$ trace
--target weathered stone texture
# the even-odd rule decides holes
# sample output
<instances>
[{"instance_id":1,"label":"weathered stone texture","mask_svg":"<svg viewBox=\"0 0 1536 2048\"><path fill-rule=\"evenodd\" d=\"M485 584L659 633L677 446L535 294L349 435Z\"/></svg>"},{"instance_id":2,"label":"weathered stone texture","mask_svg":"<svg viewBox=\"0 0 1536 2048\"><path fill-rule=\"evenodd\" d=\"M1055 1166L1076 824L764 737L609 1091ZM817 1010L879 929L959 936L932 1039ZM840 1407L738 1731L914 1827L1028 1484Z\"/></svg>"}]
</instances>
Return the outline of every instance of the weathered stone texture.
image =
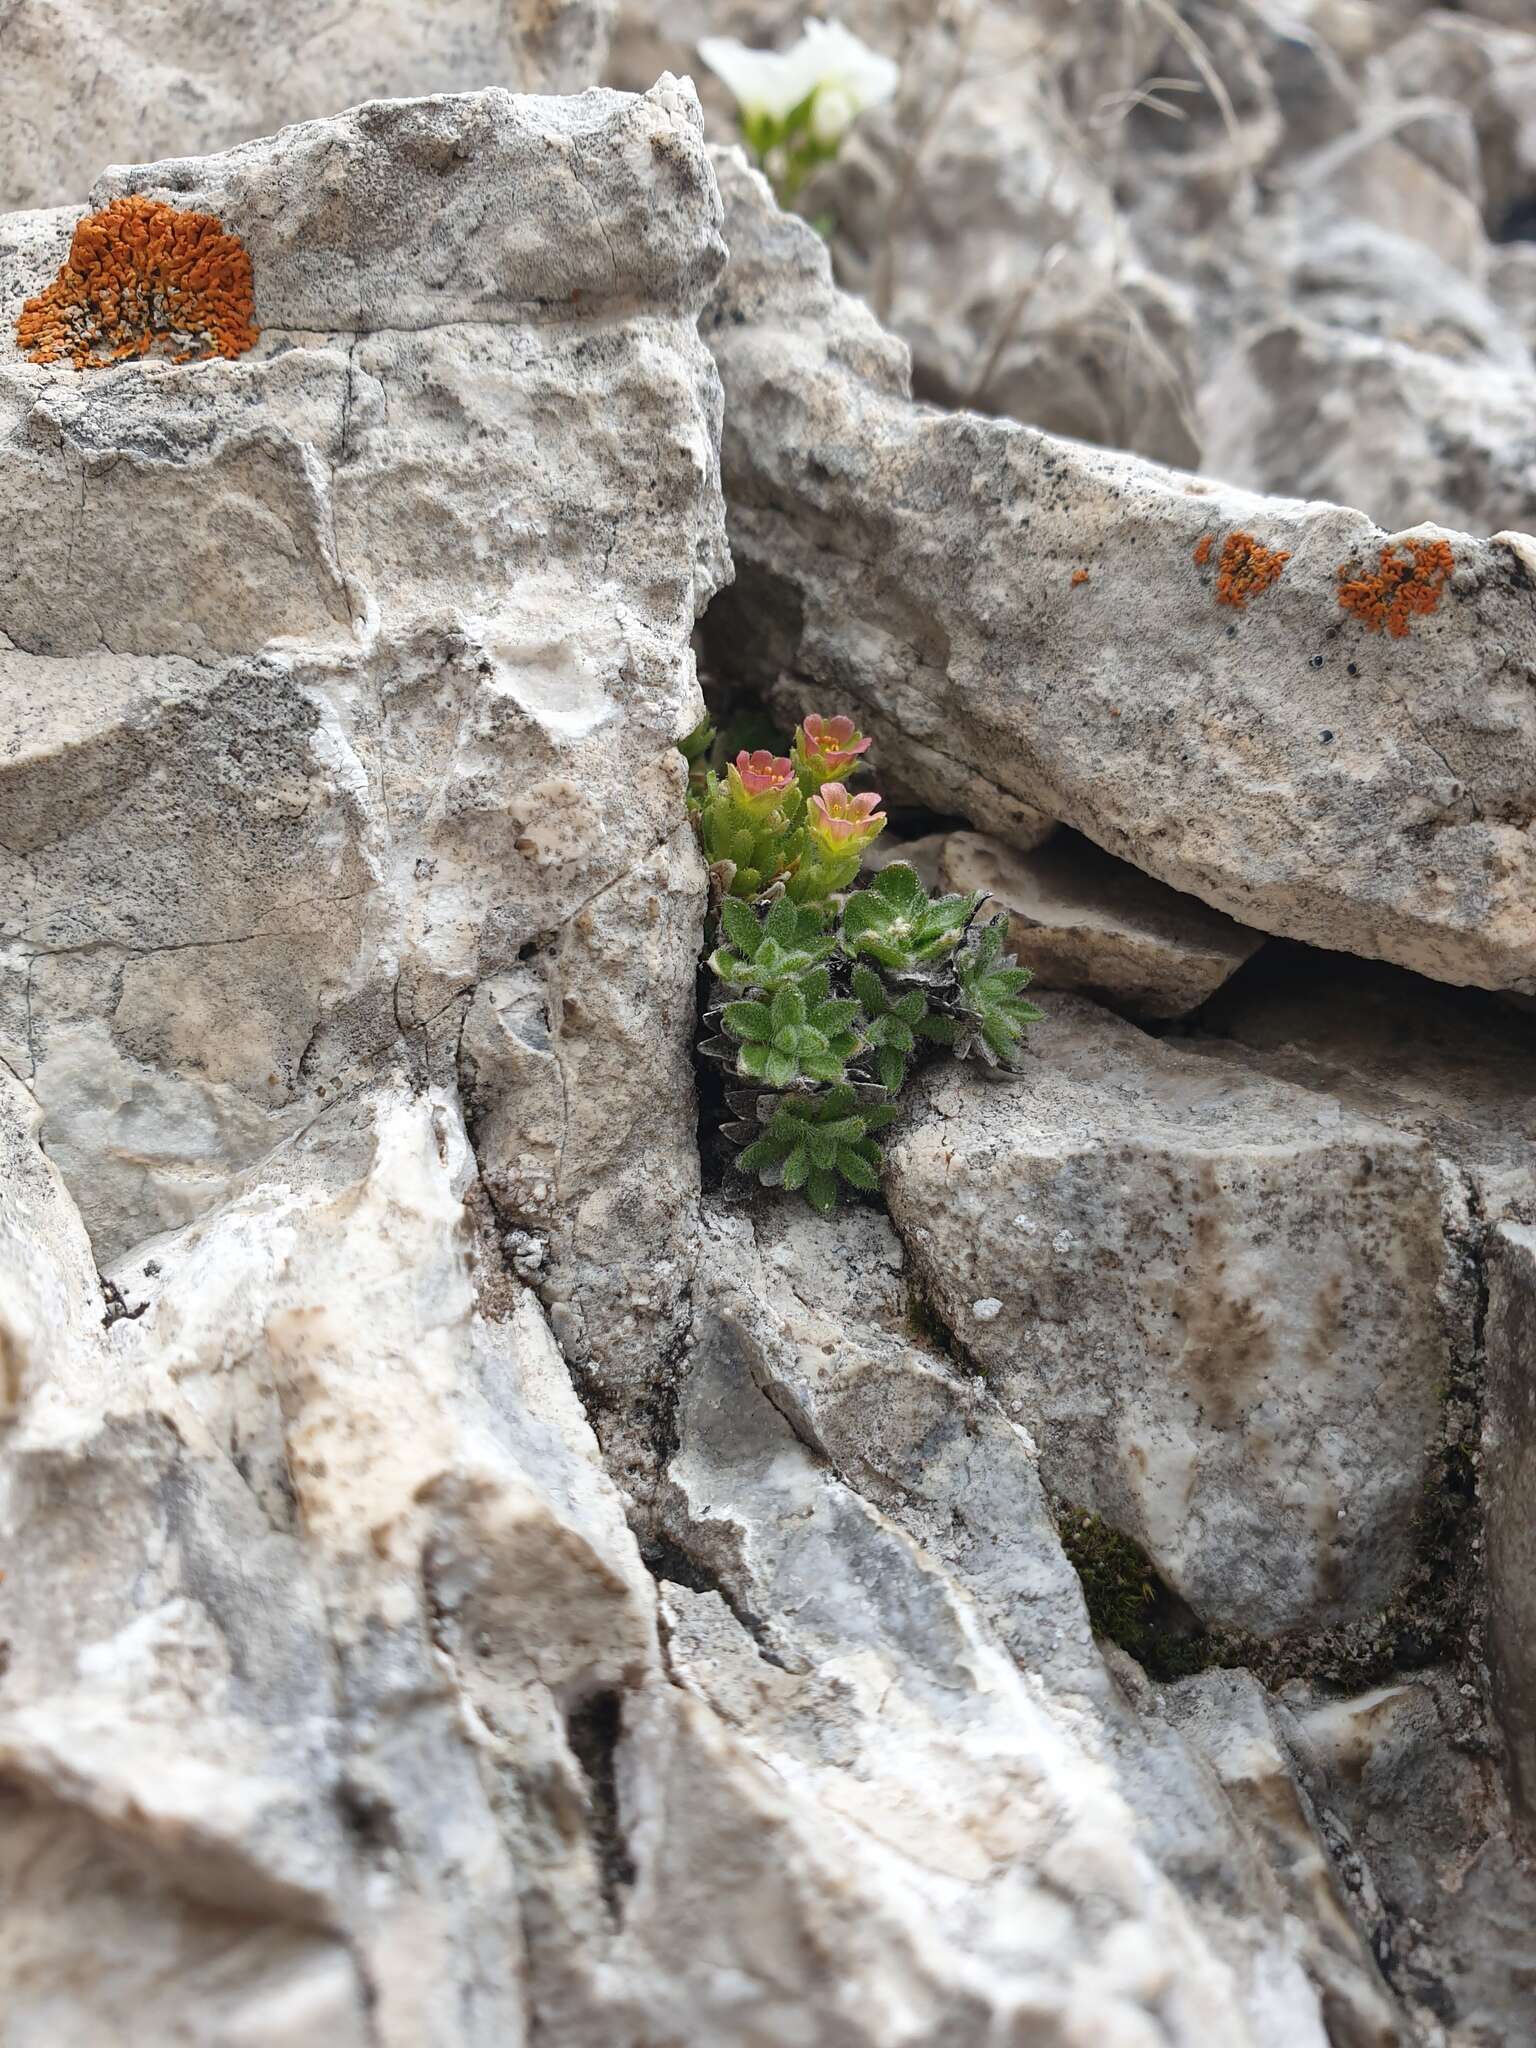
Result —
<instances>
[{"instance_id":1,"label":"weathered stone texture","mask_svg":"<svg viewBox=\"0 0 1536 2048\"><path fill-rule=\"evenodd\" d=\"M1512 1788L1527 1838L1536 1838L1536 1537L1530 1511L1536 1488L1536 1228L1507 1223L1494 1232L1489 1271L1488 1372L1483 1445L1494 1696L1508 1747Z\"/></svg>"},{"instance_id":2,"label":"weathered stone texture","mask_svg":"<svg viewBox=\"0 0 1536 2048\"><path fill-rule=\"evenodd\" d=\"M0 75L0 211L82 201L102 163L209 152L368 100L502 87L525 92L575 92L597 81L606 51L612 0L441 0L429 7L407 0L336 10L321 20L300 0L210 5L185 0L10 0L2 20L4 68Z\"/></svg>"},{"instance_id":3,"label":"weathered stone texture","mask_svg":"<svg viewBox=\"0 0 1536 2048\"><path fill-rule=\"evenodd\" d=\"M1396 961L1441 979L1514 990L1536 989L1536 592L1517 546L1447 536L1452 571L1434 612L1410 617L1404 636L1372 630L1340 605L1341 580L1378 573L1382 548L1440 541L1434 530L1394 538L1343 508L1262 500L998 422L927 412L909 399L905 356L831 282L824 250L808 229L774 210L763 182L727 152L718 157L733 259L704 323L727 390L723 461L735 551L754 632L728 614L715 652L723 665L785 673L790 697L849 709L900 745L907 738L1010 800L1073 825L1106 849L1252 927ZM1220 582L1233 533L1281 556L1258 586ZM1007 839L1008 829L968 801L972 822Z\"/></svg>"},{"instance_id":4,"label":"weathered stone texture","mask_svg":"<svg viewBox=\"0 0 1536 2048\"><path fill-rule=\"evenodd\" d=\"M1183 1017L1209 999L1263 942L1261 938L1197 900L1175 892L1072 834L1057 837L1038 850L1020 854L983 834L963 832L946 837L941 861L944 886L955 892L985 891L993 907L1008 913L1010 946L1020 963L1030 968L1039 986L1083 994L1137 1020Z\"/></svg>"},{"instance_id":5,"label":"weathered stone texture","mask_svg":"<svg viewBox=\"0 0 1536 2048\"><path fill-rule=\"evenodd\" d=\"M688 1251L656 1276L696 1177L686 1043L704 878L678 814L681 768L671 742L697 715L688 637L695 613L726 573L717 483L718 390L693 317L721 260L717 201L686 92L666 82L647 98L518 99L504 93L373 106L216 157L112 173L95 196L136 188L217 213L251 250L262 342L235 363L83 372L0 361L0 505L14 569L0 611L10 744L0 775L5 921L4 1053L42 1105L44 1141L67 1174L104 1263L213 1207L250 1169L406 1047L423 1077L451 1078L467 1008L502 975L528 979L562 1087L548 1196L532 1221L551 1248L538 1276L573 1356L619 1356L645 1316L676 1323ZM5 223L6 277L25 292L52 270L70 219L35 213Z\"/></svg>"},{"instance_id":6,"label":"weathered stone texture","mask_svg":"<svg viewBox=\"0 0 1536 2048\"><path fill-rule=\"evenodd\" d=\"M1467 1229L1464 1208L1427 1144L1296 1090L1157 1043L1078 999L1055 997L1018 1076L993 1080L944 1066L933 1070L888 1148L891 1210L941 1314L985 1371L1005 1409L1037 1436L1047 1485L1137 1541L1205 1622L1262 1632L1313 1629L1365 1615L1386 1601L1407 1570L1438 1423L1438 1387L1472 1338L1456 1240Z\"/></svg>"}]
</instances>

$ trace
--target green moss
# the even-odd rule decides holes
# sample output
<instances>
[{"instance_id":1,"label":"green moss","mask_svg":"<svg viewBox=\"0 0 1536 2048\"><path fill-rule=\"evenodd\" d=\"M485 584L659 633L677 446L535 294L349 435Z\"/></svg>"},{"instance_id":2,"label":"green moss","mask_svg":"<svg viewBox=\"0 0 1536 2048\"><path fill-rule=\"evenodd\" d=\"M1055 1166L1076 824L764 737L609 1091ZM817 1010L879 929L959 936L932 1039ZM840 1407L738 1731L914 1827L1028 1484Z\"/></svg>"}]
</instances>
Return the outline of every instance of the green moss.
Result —
<instances>
[{"instance_id":1,"label":"green moss","mask_svg":"<svg viewBox=\"0 0 1536 2048\"><path fill-rule=\"evenodd\" d=\"M1080 1578L1091 1626L1132 1655L1155 1680L1168 1681L1225 1661L1214 1638L1201 1629L1189 1609L1162 1583L1145 1552L1133 1541L1090 1512L1062 1501L1053 1506L1064 1552Z\"/></svg>"},{"instance_id":2,"label":"green moss","mask_svg":"<svg viewBox=\"0 0 1536 2048\"><path fill-rule=\"evenodd\" d=\"M1052 1504L1065 1553L1080 1577L1093 1630L1120 1645L1156 1680L1167 1681L1213 1667L1245 1667L1270 1688L1297 1677L1345 1693L1362 1691L1402 1672L1461 1657L1480 1620L1474 1536L1477 1525L1476 1406L1465 1378L1446 1389L1447 1431L1414 1520L1416 1558L1402 1585L1381 1610L1358 1621L1333 1628L1268 1637L1237 1628L1207 1629L1164 1583L1138 1545L1086 1510L1059 1501Z\"/></svg>"},{"instance_id":3,"label":"green moss","mask_svg":"<svg viewBox=\"0 0 1536 2048\"><path fill-rule=\"evenodd\" d=\"M915 1280L910 1280L908 1285L907 1322L912 1335L925 1348L951 1358L957 1354L952 1334Z\"/></svg>"}]
</instances>

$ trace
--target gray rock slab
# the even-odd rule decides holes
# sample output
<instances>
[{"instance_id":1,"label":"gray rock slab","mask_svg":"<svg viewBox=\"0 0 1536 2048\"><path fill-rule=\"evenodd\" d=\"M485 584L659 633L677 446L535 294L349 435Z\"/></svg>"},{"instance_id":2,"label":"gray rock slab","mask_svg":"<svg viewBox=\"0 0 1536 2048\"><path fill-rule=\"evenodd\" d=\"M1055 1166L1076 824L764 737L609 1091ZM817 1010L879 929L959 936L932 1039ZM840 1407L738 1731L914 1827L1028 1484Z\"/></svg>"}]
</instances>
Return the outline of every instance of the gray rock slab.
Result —
<instances>
[{"instance_id":1,"label":"gray rock slab","mask_svg":"<svg viewBox=\"0 0 1536 2048\"><path fill-rule=\"evenodd\" d=\"M886 1150L890 1209L935 1303L1008 1411L1038 1438L1047 1485L1142 1544L1165 1578L1206 1621L1267 1633L1320 1627L1369 1614L1387 1599L1408 1567L1449 1364L1470 1345L1474 1317L1458 1249L1470 1225L1429 1144L1294 1088L1159 1043L1078 999L1058 995L1033 1031L1023 1071L1002 1079L941 1065L925 1078Z\"/></svg>"},{"instance_id":2,"label":"gray rock slab","mask_svg":"<svg viewBox=\"0 0 1536 2048\"><path fill-rule=\"evenodd\" d=\"M0 1050L42 1107L44 1140L80 1204L103 1264L196 1219L379 1067L405 1055L421 1079L455 1084L466 1015L493 1192L520 1168L507 1128L536 1122L543 1070L502 1059L478 1023L502 977L534 979L541 1046L563 1078L556 1171L536 1205L508 1195L507 1221L544 1247L537 1280L572 1356L631 1362L682 1314L696 1158L688 1049L705 875L681 814L682 765L673 743L701 710L689 639L696 614L727 573L717 466L719 387L695 318L723 258L718 203L691 92L669 79L641 99L599 89L570 99L486 93L376 103L214 156L110 171L93 199L136 191L219 215L250 253L261 341L236 361L37 366L0 330L0 724ZM33 291L54 273L74 211L3 216L0 267L9 290Z\"/></svg>"},{"instance_id":3,"label":"gray rock slab","mask_svg":"<svg viewBox=\"0 0 1536 2048\"><path fill-rule=\"evenodd\" d=\"M1021 964L1030 968L1039 987L1080 993L1134 1019L1169 1019L1185 1015L1209 999L1263 943L1263 935L1243 928L1197 899L1178 893L1076 835L1058 836L1039 850L1021 854L983 834L964 832L946 837L941 871L948 890L966 893L981 889L1009 918L1009 945Z\"/></svg>"},{"instance_id":4,"label":"gray rock slab","mask_svg":"<svg viewBox=\"0 0 1536 2048\"><path fill-rule=\"evenodd\" d=\"M1201 1018L1201 1029L1217 1035L1187 1039L1187 1048L1221 1062L1239 1062L1406 1132L1424 1136L1472 1187L1483 1218L1536 1221L1536 1019L1473 992L1440 988L1394 969L1278 947L1246 976L1217 995Z\"/></svg>"},{"instance_id":5,"label":"gray rock slab","mask_svg":"<svg viewBox=\"0 0 1536 2048\"><path fill-rule=\"evenodd\" d=\"M1508 1748L1512 1793L1527 1840L1536 1838L1536 1535L1530 1511L1536 1482L1536 1228L1505 1223L1492 1234L1487 1329L1488 1364L1483 1441L1483 1486L1490 1608L1489 1629L1495 1701Z\"/></svg>"},{"instance_id":6,"label":"gray rock slab","mask_svg":"<svg viewBox=\"0 0 1536 2048\"><path fill-rule=\"evenodd\" d=\"M1094 1654L1075 1581L1059 1551L1029 1439L987 1390L917 1344L903 1327L901 1251L883 1218L731 1215L707 1205L695 1339L677 1406L664 1509L671 1541L690 1561L689 1583L662 1584L667 1651L680 1682L726 1719L793 1797L810 1800L845 1887L873 1901L860 1948L889 1956L882 1991L898 1986L923 2041L981 2044L1007 2019L1039 2042L1182 2043L1207 2024L1230 2043L1320 2043L1326 2036L1300 1924L1244 1844L1222 1789L1166 1721L1139 1721ZM843 2018L851 1982L846 1964L825 1994L851 2041L891 2039L892 2011L876 2004Z\"/></svg>"}]
</instances>

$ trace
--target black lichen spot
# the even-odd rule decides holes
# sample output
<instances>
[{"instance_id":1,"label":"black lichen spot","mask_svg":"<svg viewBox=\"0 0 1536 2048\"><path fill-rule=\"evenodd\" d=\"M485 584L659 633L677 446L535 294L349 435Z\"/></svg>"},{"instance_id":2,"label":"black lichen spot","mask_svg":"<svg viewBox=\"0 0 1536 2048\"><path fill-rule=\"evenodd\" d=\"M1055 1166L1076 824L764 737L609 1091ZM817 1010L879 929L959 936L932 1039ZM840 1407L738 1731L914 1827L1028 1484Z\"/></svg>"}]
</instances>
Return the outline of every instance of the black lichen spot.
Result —
<instances>
[{"instance_id":1,"label":"black lichen spot","mask_svg":"<svg viewBox=\"0 0 1536 2048\"><path fill-rule=\"evenodd\" d=\"M623 1730L622 1695L611 1687L593 1694L567 1716L566 1740L587 1781L589 1801L589 1829L605 1901L616 1924L621 1917L621 1894L634 1883L636 1869L625 1839L619 1810L616 1757Z\"/></svg>"}]
</instances>

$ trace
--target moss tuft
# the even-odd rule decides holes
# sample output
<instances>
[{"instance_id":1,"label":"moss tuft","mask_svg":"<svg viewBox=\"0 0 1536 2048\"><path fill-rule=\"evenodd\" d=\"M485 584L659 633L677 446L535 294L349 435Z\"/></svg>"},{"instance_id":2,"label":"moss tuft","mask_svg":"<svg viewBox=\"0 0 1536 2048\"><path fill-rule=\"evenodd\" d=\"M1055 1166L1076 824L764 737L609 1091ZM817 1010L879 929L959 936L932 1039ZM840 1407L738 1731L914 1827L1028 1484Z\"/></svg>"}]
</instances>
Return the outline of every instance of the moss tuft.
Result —
<instances>
[{"instance_id":1,"label":"moss tuft","mask_svg":"<svg viewBox=\"0 0 1536 2048\"><path fill-rule=\"evenodd\" d=\"M1216 1640L1203 1631L1189 1609L1162 1583L1145 1552L1132 1540L1089 1511L1058 1501L1053 1507L1064 1551L1081 1581L1089 1618L1094 1630L1129 1652L1155 1680L1166 1681L1189 1675L1223 1661Z\"/></svg>"}]
</instances>

